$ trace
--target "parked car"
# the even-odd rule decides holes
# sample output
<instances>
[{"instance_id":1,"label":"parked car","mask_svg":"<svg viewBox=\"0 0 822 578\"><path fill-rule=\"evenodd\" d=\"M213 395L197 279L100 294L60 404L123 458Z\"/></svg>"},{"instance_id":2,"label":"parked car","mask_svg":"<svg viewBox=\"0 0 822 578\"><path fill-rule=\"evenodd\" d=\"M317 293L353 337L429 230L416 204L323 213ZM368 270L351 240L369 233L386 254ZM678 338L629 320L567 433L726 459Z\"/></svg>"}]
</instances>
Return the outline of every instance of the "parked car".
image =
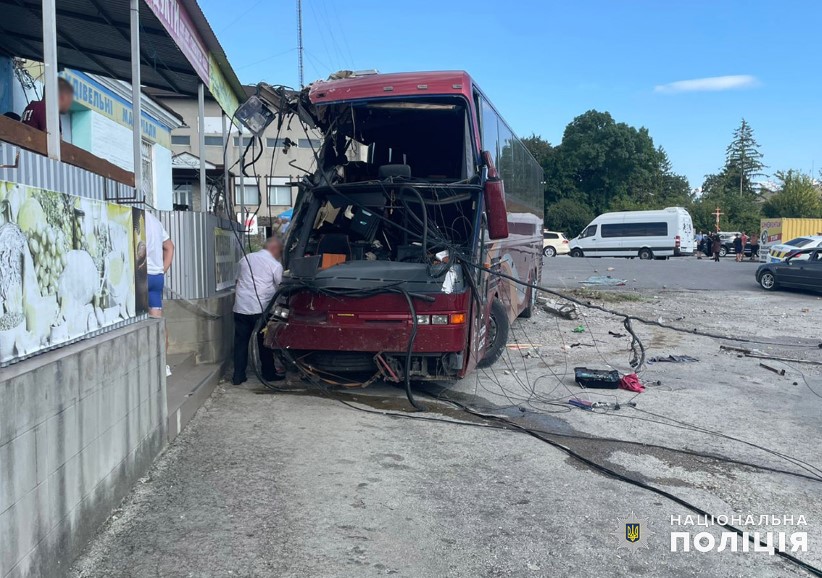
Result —
<instances>
[{"instance_id":1,"label":"parked car","mask_svg":"<svg viewBox=\"0 0 822 578\"><path fill-rule=\"evenodd\" d=\"M776 263L782 261L801 250L808 249L822 248L822 236L806 236L796 238L782 244L772 245L768 248L768 252L764 260L768 263Z\"/></svg>"},{"instance_id":2,"label":"parked car","mask_svg":"<svg viewBox=\"0 0 822 578\"><path fill-rule=\"evenodd\" d=\"M721 243L720 254L719 252L720 257L724 257L729 254L735 254L734 245L734 240L737 235L741 235L741 232L723 232L725 231L719 233ZM748 244L747 249L747 255L750 256L750 247Z\"/></svg>"},{"instance_id":3,"label":"parked car","mask_svg":"<svg viewBox=\"0 0 822 578\"><path fill-rule=\"evenodd\" d=\"M543 254L548 257L553 257L557 255L564 255L569 253L569 242L564 233L545 230L543 232Z\"/></svg>"},{"instance_id":4,"label":"parked car","mask_svg":"<svg viewBox=\"0 0 822 578\"><path fill-rule=\"evenodd\" d=\"M783 261L768 263L759 266L756 273L757 282L766 290L773 290L782 287L788 287L818 291L822 291L822 249L804 249L795 252L787 257Z\"/></svg>"},{"instance_id":5,"label":"parked car","mask_svg":"<svg viewBox=\"0 0 822 578\"><path fill-rule=\"evenodd\" d=\"M629 211L606 213L597 217L574 239L570 243L571 257L638 257L644 260L683 255L693 255L695 250L694 231L690 214L683 207L670 207L663 210L649 211Z\"/></svg>"}]
</instances>

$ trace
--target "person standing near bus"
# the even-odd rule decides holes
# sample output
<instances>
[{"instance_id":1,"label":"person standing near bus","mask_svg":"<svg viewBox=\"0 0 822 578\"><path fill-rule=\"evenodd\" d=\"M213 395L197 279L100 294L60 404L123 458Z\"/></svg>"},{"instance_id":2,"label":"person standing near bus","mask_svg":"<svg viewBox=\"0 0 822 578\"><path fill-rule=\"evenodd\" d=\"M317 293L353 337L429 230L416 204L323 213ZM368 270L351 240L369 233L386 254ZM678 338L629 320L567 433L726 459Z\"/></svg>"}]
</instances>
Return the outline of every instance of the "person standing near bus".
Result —
<instances>
[{"instance_id":1,"label":"person standing near bus","mask_svg":"<svg viewBox=\"0 0 822 578\"><path fill-rule=\"evenodd\" d=\"M261 250L244 256L239 262L235 287L234 320L234 366L232 383L237 386L247 381L248 349L250 340L262 313L276 293L283 276L283 268L280 262L282 255L282 243L278 237L270 237ZM258 343L262 377L267 381L276 381L284 379L285 375L277 372L273 351L265 346L262 332L257 332L256 338Z\"/></svg>"},{"instance_id":2,"label":"person standing near bus","mask_svg":"<svg viewBox=\"0 0 822 578\"><path fill-rule=\"evenodd\" d=\"M712 236L711 250L713 255L713 259L716 263L720 261L720 253L722 244L720 237L718 233L717 233Z\"/></svg>"},{"instance_id":3,"label":"person standing near bus","mask_svg":"<svg viewBox=\"0 0 822 578\"><path fill-rule=\"evenodd\" d=\"M734 238L733 243L735 254L735 262L741 262L744 257L744 245L741 237L738 233Z\"/></svg>"}]
</instances>

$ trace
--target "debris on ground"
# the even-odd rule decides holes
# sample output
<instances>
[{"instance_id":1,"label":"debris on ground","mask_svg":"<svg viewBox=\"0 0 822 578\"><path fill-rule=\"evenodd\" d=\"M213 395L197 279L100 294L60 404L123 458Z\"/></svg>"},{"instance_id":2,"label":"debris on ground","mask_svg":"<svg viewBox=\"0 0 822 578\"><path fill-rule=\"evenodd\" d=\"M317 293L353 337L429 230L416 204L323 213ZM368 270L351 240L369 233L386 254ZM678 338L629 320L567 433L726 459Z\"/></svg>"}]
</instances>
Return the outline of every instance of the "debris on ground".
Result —
<instances>
[{"instance_id":1,"label":"debris on ground","mask_svg":"<svg viewBox=\"0 0 822 578\"><path fill-rule=\"evenodd\" d=\"M700 360L692 356L684 355L670 355L666 356L657 356L649 358L646 362L649 364L666 362L673 363L686 363L697 362Z\"/></svg>"},{"instance_id":2,"label":"debris on ground","mask_svg":"<svg viewBox=\"0 0 822 578\"><path fill-rule=\"evenodd\" d=\"M616 338L623 338L627 336L626 334L619 333L612 331L608 331L608 334Z\"/></svg>"},{"instance_id":3,"label":"debris on ground","mask_svg":"<svg viewBox=\"0 0 822 578\"><path fill-rule=\"evenodd\" d=\"M542 309L547 312L564 318L570 320L576 320L579 316L579 312L576 304L571 303L559 304L555 302L546 302L542 305Z\"/></svg>"},{"instance_id":4,"label":"debris on ground","mask_svg":"<svg viewBox=\"0 0 822 578\"><path fill-rule=\"evenodd\" d=\"M575 333L581 333L585 332L585 328L583 325L579 325L573 329L572 332Z\"/></svg>"},{"instance_id":5,"label":"debris on ground","mask_svg":"<svg viewBox=\"0 0 822 578\"><path fill-rule=\"evenodd\" d=\"M592 369L584 367L575 367L574 370L576 383L584 388L597 389L618 389L620 380L619 372L615 370Z\"/></svg>"},{"instance_id":6,"label":"debris on ground","mask_svg":"<svg viewBox=\"0 0 822 578\"><path fill-rule=\"evenodd\" d=\"M583 284L599 285L616 286L620 286L624 285L628 282L623 279L614 278L609 275L604 276L602 275L593 275L582 281L579 282Z\"/></svg>"},{"instance_id":7,"label":"debris on ground","mask_svg":"<svg viewBox=\"0 0 822 578\"><path fill-rule=\"evenodd\" d=\"M641 393L645 391L645 387L644 387L636 374L632 373L633 374L628 374L622 377L619 383L619 387L626 390Z\"/></svg>"},{"instance_id":8,"label":"debris on ground","mask_svg":"<svg viewBox=\"0 0 822 578\"><path fill-rule=\"evenodd\" d=\"M760 367L761 367L768 370L781 376L785 376L787 370L783 369L779 369L768 365L764 363L760 362Z\"/></svg>"},{"instance_id":9,"label":"debris on ground","mask_svg":"<svg viewBox=\"0 0 822 578\"><path fill-rule=\"evenodd\" d=\"M587 400L583 400L575 397L568 400L568 404L586 410L592 410L593 406L593 403Z\"/></svg>"}]
</instances>

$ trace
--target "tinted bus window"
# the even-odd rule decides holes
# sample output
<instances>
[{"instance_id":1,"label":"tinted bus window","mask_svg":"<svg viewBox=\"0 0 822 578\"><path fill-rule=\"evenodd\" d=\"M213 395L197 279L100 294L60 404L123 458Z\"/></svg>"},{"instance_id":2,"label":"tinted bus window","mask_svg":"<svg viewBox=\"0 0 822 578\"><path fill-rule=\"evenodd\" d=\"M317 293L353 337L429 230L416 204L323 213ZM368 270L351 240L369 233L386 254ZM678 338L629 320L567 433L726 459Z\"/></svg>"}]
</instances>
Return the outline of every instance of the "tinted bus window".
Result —
<instances>
[{"instance_id":1,"label":"tinted bus window","mask_svg":"<svg viewBox=\"0 0 822 578\"><path fill-rule=\"evenodd\" d=\"M482 149L490 152L494 161L496 167L499 167L498 125L497 116L495 112L488 102L482 99L482 116L481 121L482 141Z\"/></svg>"},{"instance_id":2,"label":"tinted bus window","mask_svg":"<svg viewBox=\"0 0 822 578\"><path fill-rule=\"evenodd\" d=\"M668 236L668 227L666 222L651 222L649 223L634 223L612 224L603 224L601 233L603 238L628 237Z\"/></svg>"},{"instance_id":3,"label":"tinted bus window","mask_svg":"<svg viewBox=\"0 0 822 578\"><path fill-rule=\"evenodd\" d=\"M490 103L480 96L481 106L481 127L482 149L490 152L494 158L497 170L504 183L506 195L518 205L515 211L527 210L542 216L544 208L544 192L542 167L536 161L525 146L514 134L493 108Z\"/></svg>"}]
</instances>

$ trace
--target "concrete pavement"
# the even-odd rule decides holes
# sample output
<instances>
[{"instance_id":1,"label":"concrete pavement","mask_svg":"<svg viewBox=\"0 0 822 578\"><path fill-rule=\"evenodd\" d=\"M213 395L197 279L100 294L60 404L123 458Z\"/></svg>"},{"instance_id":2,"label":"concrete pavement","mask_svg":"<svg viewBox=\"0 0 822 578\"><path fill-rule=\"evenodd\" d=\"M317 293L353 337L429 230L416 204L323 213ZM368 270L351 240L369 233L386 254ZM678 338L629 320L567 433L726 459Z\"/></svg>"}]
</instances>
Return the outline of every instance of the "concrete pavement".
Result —
<instances>
[{"instance_id":1,"label":"concrete pavement","mask_svg":"<svg viewBox=\"0 0 822 578\"><path fill-rule=\"evenodd\" d=\"M270 394L253 383L220 389L181 434L73 568L73 577L134 576L530 576L807 576L778 557L758 552L671 552L671 531L710 532L719 546L722 527L671 526L671 516L696 515L665 497L604 475L543 442L520 433L476 427L476 419L444 403L424 399L430 411L391 418L381 413L409 411L403 391L387 384L336 394L370 412L355 410L316 392L309 395L296 377L290 394ZM766 362L787 372L780 376L759 366L761 360L719 349L724 342L635 323L636 330L651 356L690 355L700 361L685 364L654 363L640 373L646 393L579 389L572 378L575 365L628 371L629 343L620 319L591 309L575 321L560 319L542 312L513 326L506 354L489 370L477 372L443 390L430 386L425 390L551 433L551 438L599 464L670 493L719 516L804 516L807 526L741 524L747 532L807 531L809 551L795 554L804 561L822 568L822 472L815 441L822 435L822 366ZM601 274L622 275L625 267L654 267L666 288L620 287L592 299L607 306L690 330L694 328L768 342L750 345L765 354L822 362L818 328L822 322L819 296L799 292L767 294L754 285L726 294L687 290L708 271L741 271L747 264L688 261L647 262L591 259ZM547 260L549 285L574 288L581 260ZM644 518L648 549L630 553L624 546L625 517ZM566 404L571 397L621 404L621 409L578 410ZM468 421L472 426L431 421L426 418Z\"/></svg>"},{"instance_id":2,"label":"concrete pavement","mask_svg":"<svg viewBox=\"0 0 822 578\"><path fill-rule=\"evenodd\" d=\"M465 576L782 576L794 574L788 565L770 556L670 553L669 516L688 512L666 500L590 471L538 440L513 432L389 417L356 411L324 398L258 393L250 385L220 392L174 443L146 481L142 483L72 572L74 576L94 577L113 576ZM652 522L647 528L649 549L633 553L617 548L624 525L617 520L633 513ZM380 396L364 407L382 404Z\"/></svg>"}]
</instances>

